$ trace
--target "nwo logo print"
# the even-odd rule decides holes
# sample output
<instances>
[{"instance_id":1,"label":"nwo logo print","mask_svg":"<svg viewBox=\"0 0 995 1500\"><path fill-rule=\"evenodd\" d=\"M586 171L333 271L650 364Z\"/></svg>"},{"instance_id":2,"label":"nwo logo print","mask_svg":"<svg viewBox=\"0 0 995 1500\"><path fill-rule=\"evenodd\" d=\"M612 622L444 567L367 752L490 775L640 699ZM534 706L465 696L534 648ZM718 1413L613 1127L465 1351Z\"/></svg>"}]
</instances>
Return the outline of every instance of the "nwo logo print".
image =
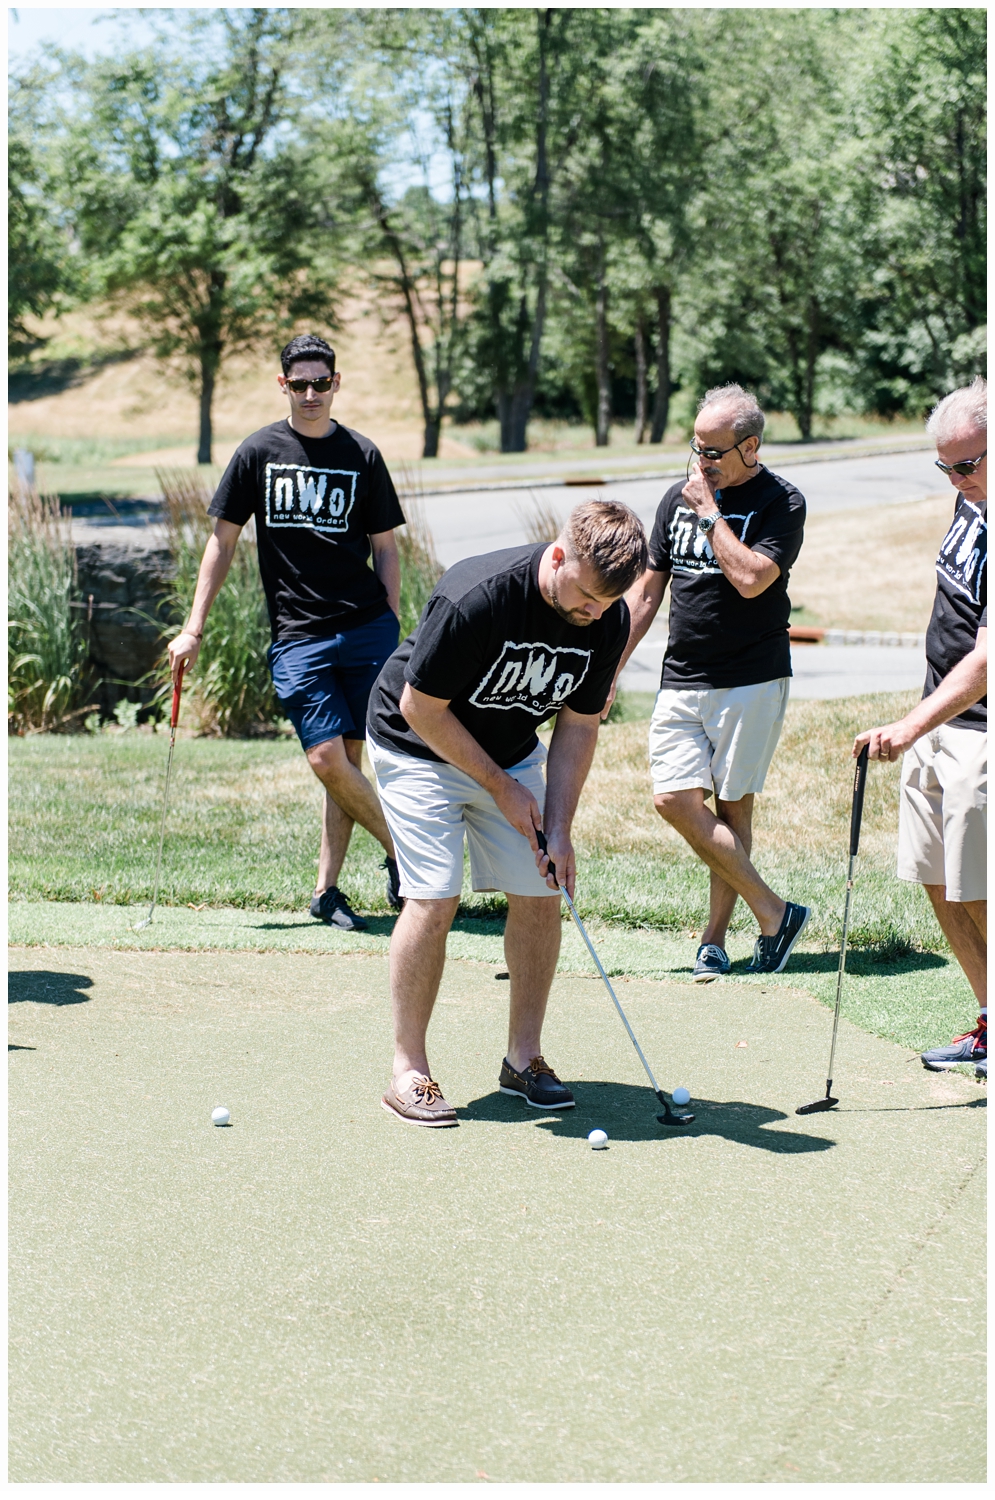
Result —
<instances>
[{"instance_id":1,"label":"nwo logo print","mask_svg":"<svg viewBox=\"0 0 995 1500\"><path fill-rule=\"evenodd\" d=\"M543 643L521 643L505 642L501 653L470 697L468 702L480 708L522 709L539 717L545 717L567 699L583 681L590 663L591 652L579 648L551 647Z\"/></svg>"},{"instance_id":2,"label":"nwo logo print","mask_svg":"<svg viewBox=\"0 0 995 1500\"><path fill-rule=\"evenodd\" d=\"M327 532L344 533L348 528L349 517L356 498L357 473L269 463L266 467L266 522L269 527L302 526Z\"/></svg>"}]
</instances>

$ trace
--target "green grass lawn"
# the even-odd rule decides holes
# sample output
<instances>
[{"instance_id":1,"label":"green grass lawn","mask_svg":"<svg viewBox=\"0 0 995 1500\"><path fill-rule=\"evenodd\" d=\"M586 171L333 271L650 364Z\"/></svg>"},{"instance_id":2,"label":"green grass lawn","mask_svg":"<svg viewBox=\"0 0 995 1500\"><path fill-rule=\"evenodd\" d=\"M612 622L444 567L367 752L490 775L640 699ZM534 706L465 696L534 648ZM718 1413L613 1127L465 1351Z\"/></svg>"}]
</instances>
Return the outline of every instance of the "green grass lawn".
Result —
<instances>
[{"instance_id":1,"label":"green grass lawn","mask_svg":"<svg viewBox=\"0 0 995 1500\"><path fill-rule=\"evenodd\" d=\"M10 740L10 888L13 901L137 906L150 899L167 745L161 731L14 739ZM188 737L177 740L160 895L163 906L304 913L316 876L321 792L293 739L225 741ZM660 821L652 808L646 778L646 703L631 699L618 721L605 727L574 831L580 856L579 909L601 930L615 972L661 976L687 972L707 908L707 873L679 838ZM764 798L758 799L756 862L775 889L816 908L805 942L786 975L831 1004L843 901L852 764L847 753L855 728L897 716L916 695L898 694L871 699L792 704ZM898 766L871 768L851 933L852 953L847 1013L867 1028L915 1047L940 1040L973 1014L972 999L919 888L894 878ZM355 836L340 882L358 908L376 918L372 942L385 942L389 928L379 847L361 829ZM467 932L487 940L479 957L498 962L502 897L472 894L466 886L462 916ZM44 920L15 920L16 941L59 942L57 907L46 906ZM272 936L189 935L178 930L171 940L182 946L268 946ZM753 917L740 903L729 946L741 971L755 931ZM82 940L77 906L73 941Z\"/></svg>"}]
</instances>

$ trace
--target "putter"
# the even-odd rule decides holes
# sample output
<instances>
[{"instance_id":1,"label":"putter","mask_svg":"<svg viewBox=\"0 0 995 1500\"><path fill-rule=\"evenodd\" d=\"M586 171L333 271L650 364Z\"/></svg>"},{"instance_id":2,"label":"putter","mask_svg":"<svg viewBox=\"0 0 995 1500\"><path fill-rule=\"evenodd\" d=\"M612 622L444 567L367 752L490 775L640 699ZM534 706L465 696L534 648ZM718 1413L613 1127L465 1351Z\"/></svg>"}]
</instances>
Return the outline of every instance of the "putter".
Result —
<instances>
[{"instance_id":1,"label":"putter","mask_svg":"<svg viewBox=\"0 0 995 1500\"><path fill-rule=\"evenodd\" d=\"M152 902L147 916L132 929L137 932L146 928L152 923L153 915L157 902L162 854L168 804L168 799L171 769L179 712L185 662L181 661L177 679L173 689L170 725L170 736L166 772L162 816L154 880L154 885Z\"/></svg>"},{"instance_id":2,"label":"putter","mask_svg":"<svg viewBox=\"0 0 995 1500\"><path fill-rule=\"evenodd\" d=\"M868 762L868 748L865 744L858 758L855 772L851 812L849 861L836 992L835 1008L825 1097L795 1109L797 1115L805 1115L834 1108L839 1102L832 1094L833 1070L846 959L848 930L851 907L855 865L858 849Z\"/></svg>"},{"instance_id":3,"label":"putter","mask_svg":"<svg viewBox=\"0 0 995 1500\"><path fill-rule=\"evenodd\" d=\"M587 947L646 1073L655 1096L663 1107L663 1114L657 1116L658 1122L671 1127L690 1125L695 1119L694 1114L675 1114L663 1091L659 1088L643 1052L624 1012L572 900L563 884L559 882L554 863L549 860L548 872L557 882L560 892L567 904L573 919ZM537 841L542 852L548 856L548 846L542 830L536 830Z\"/></svg>"}]
</instances>

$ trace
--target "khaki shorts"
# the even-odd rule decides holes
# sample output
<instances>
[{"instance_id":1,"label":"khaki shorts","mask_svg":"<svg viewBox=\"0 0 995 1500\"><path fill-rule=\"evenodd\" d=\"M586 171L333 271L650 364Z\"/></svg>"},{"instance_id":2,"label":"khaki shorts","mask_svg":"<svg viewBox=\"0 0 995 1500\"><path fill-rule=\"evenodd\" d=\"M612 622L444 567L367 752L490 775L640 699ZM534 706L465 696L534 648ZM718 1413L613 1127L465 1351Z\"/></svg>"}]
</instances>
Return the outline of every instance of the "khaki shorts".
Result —
<instances>
[{"instance_id":1,"label":"khaki shorts","mask_svg":"<svg viewBox=\"0 0 995 1500\"><path fill-rule=\"evenodd\" d=\"M559 897L540 876L529 841L509 824L488 792L469 776L448 763L425 760L395 752L368 736L367 743L387 824L394 842L402 897L424 900L442 899L459 895L463 886L464 836L469 850L472 887L474 891L501 891L510 895ZM508 774L528 789L544 809L546 749L540 744L525 760L508 769Z\"/></svg>"},{"instance_id":2,"label":"khaki shorts","mask_svg":"<svg viewBox=\"0 0 995 1500\"><path fill-rule=\"evenodd\" d=\"M760 684L724 689L662 688L657 697L649 733L649 749L654 794L700 788L724 801L735 802L748 794L761 792L779 738L788 700L790 679L786 677Z\"/></svg>"},{"instance_id":3,"label":"khaki shorts","mask_svg":"<svg viewBox=\"0 0 995 1500\"><path fill-rule=\"evenodd\" d=\"M904 880L945 887L947 901L963 902L987 899L987 732L943 725L920 738L906 752L902 762L897 873Z\"/></svg>"}]
</instances>

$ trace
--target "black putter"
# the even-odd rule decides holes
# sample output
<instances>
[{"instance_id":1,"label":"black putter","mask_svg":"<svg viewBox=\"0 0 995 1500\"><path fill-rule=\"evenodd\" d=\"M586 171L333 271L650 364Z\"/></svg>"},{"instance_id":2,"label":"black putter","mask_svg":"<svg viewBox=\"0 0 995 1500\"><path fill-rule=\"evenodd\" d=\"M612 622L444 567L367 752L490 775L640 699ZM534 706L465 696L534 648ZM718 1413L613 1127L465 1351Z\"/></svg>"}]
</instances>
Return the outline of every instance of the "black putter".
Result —
<instances>
[{"instance_id":1,"label":"black putter","mask_svg":"<svg viewBox=\"0 0 995 1500\"><path fill-rule=\"evenodd\" d=\"M858 758L855 772L851 812L849 864L844 911L833 1028L825 1097L796 1109L796 1114L803 1115L830 1110L838 1104L838 1099L832 1096L832 1078L847 949L847 939L856 861L858 849L868 762L868 748L865 744Z\"/></svg>"},{"instance_id":2,"label":"black putter","mask_svg":"<svg viewBox=\"0 0 995 1500\"><path fill-rule=\"evenodd\" d=\"M695 1120L694 1114L675 1114L663 1091L658 1086L640 1046L613 989L579 915L564 885L559 882L554 863L549 860L548 872L557 882L560 892L567 904L574 921L590 953L648 1077L655 1096L663 1107L663 1114L656 1116L659 1122L669 1127L687 1126ZM542 852L548 856L548 846L542 830L536 830L537 841Z\"/></svg>"}]
</instances>

